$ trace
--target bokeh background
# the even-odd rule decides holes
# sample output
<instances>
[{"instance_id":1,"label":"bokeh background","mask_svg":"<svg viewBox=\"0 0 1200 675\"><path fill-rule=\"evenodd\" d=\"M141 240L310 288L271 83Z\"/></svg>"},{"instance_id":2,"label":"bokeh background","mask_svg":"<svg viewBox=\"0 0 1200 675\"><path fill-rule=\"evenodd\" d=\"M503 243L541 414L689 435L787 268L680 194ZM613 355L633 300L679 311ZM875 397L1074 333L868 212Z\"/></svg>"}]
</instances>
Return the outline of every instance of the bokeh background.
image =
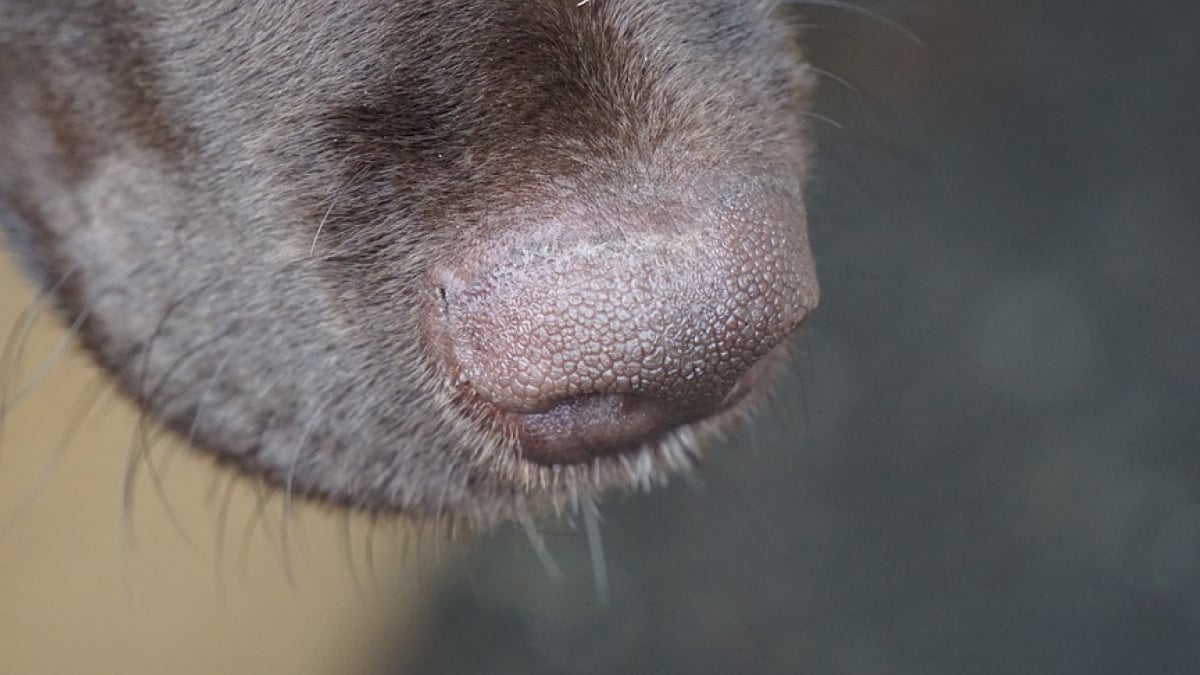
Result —
<instances>
[{"instance_id":1,"label":"bokeh background","mask_svg":"<svg viewBox=\"0 0 1200 675\"><path fill-rule=\"evenodd\" d=\"M149 460L136 468L135 502L125 504L128 448L139 435L136 415L101 389L99 407L55 463L48 464L80 397L97 379L81 357L63 358L5 423L0 448L0 673L487 673L821 673L934 675L942 673L1200 673L1200 131L1200 3L1102 0L877 0L862 4L899 22L909 32L841 7L811 9L810 54L825 75L813 127L819 142L810 203L824 299L796 350L796 365L772 407L693 476L649 495L615 496L601 503L606 594L597 589L594 559L581 527L546 522L541 534L562 573L553 574L518 527L462 545L312 508L284 517L276 500L259 509L257 493L155 438ZM0 327L15 326L30 292L8 270L0 270ZM40 320L20 375L35 376L62 333Z\"/></svg>"}]
</instances>

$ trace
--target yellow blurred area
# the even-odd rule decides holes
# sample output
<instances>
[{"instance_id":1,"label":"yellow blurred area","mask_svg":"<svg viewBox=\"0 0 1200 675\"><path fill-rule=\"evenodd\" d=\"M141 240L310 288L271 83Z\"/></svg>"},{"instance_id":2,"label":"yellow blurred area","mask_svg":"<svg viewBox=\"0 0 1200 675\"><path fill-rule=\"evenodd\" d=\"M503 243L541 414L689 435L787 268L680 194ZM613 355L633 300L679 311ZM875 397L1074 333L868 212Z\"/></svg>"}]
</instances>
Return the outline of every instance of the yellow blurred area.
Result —
<instances>
[{"instance_id":1,"label":"yellow blurred area","mask_svg":"<svg viewBox=\"0 0 1200 675\"><path fill-rule=\"evenodd\" d=\"M408 620L431 576L431 538L407 535L396 523L376 523L297 503L286 518L280 497L262 501L254 485L217 468L206 458L180 449L181 443L150 429L150 460L134 464L132 490L126 490L126 476L139 427L136 410L120 397L73 343L62 343L66 331L47 309L35 323L19 366L0 364L0 384L15 403L5 417L0 440L0 675L53 673L174 674L255 673L319 674L363 672L373 666L383 645L394 654L416 635L417 622ZM0 262L0 336L19 326L22 311L31 306L32 292L7 259ZM69 431L93 401L97 402L72 439Z\"/></svg>"}]
</instances>

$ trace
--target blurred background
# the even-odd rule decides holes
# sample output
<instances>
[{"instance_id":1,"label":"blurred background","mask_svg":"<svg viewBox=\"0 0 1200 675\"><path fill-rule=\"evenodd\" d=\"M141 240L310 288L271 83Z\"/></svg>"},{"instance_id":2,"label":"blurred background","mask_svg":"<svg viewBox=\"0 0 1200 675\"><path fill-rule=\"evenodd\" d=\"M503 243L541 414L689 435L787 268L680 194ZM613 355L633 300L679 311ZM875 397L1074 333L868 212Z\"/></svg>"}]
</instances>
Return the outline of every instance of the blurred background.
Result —
<instances>
[{"instance_id":1,"label":"blurred background","mask_svg":"<svg viewBox=\"0 0 1200 675\"><path fill-rule=\"evenodd\" d=\"M47 459L60 442L62 414L96 378L78 358L56 369L5 425L0 462L0 520L0 567L0 673L793 673L1200 673L1200 131L1200 4L1179 2L878 0L868 5L905 28L838 7L811 8L810 54L825 75L813 125L820 144L811 192L812 223L824 298L796 352L797 366L769 411L689 479L648 495L615 496L602 503L603 585L582 529L548 522L541 531L561 575L552 574L520 529L505 529L463 546L313 509L284 520L276 500L260 510L257 492L156 441L151 470L139 468L132 507L122 485L138 421L109 395L47 475ZM4 271L0 326L14 326L30 292ZM58 332L40 327L25 363L52 352Z\"/></svg>"}]
</instances>

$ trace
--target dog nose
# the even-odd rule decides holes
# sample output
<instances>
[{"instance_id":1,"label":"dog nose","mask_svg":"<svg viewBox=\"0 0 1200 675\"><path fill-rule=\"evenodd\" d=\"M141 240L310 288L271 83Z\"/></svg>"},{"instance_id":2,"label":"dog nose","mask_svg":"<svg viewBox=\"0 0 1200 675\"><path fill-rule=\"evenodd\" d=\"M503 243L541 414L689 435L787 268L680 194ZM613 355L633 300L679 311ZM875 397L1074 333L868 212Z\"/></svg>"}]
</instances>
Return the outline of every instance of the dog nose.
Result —
<instances>
[{"instance_id":1,"label":"dog nose","mask_svg":"<svg viewBox=\"0 0 1200 675\"><path fill-rule=\"evenodd\" d=\"M788 191L744 188L722 194L632 207L587 207L517 225L486 238L459 262L439 269L434 278L444 299L439 311L450 369L472 397L495 408L516 431L522 453L529 459L549 463L569 463L640 446L672 429L727 408L738 383L757 362L791 335L818 303L818 289L802 203Z\"/></svg>"}]
</instances>

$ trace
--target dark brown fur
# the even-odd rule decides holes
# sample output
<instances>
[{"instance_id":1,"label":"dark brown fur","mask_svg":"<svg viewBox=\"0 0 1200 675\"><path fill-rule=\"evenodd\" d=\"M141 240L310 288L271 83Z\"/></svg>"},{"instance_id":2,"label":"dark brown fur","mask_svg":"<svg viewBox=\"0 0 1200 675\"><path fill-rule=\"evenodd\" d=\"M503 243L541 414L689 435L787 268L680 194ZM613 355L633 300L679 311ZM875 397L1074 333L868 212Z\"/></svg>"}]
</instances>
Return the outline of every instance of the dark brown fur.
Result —
<instances>
[{"instance_id":1,"label":"dark brown fur","mask_svg":"<svg viewBox=\"0 0 1200 675\"><path fill-rule=\"evenodd\" d=\"M580 193L613 200L647 185L671 186L709 174L737 183L764 180L791 197L800 213L806 153L803 120L811 76L797 53L793 22L768 0L503 0L457 3L440 0L335 0L91 1L0 0L0 218L13 248L42 287L54 290L68 319L82 318L80 338L129 395L199 447L293 492L367 508L485 523L578 498L609 486L644 485L693 462L708 438L728 426L744 407L688 426L635 452L560 465L526 461L505 432L459 399L421 324L421 309L437 299L426 275L494 232L496 213L549 208ZM807 251L803 221L794 234Z\"/></svg>"}]
</instances>

